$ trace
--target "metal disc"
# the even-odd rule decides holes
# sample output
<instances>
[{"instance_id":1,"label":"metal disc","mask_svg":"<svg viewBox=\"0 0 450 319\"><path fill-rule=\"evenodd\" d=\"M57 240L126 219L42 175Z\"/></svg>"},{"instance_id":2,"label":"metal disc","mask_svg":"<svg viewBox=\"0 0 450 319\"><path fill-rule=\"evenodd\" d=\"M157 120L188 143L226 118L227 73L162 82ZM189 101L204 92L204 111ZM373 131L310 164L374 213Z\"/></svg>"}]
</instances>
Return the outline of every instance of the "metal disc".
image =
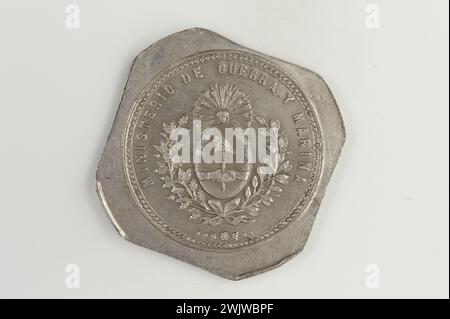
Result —
<instances>
[{"instance_id":1,"label":"metal disc","mask_svg":"<svg viewBox=\"0 0 450 319\"><path fill-rule=\"evenodd\" d=\"M318 75L308 70L242 47L211 31L195 28L177 33L159 41L140 53L133 63L120 106L97 172L97 189L110 218L121 236L132 242L183 260L230 279L241 279L278 266L300 251L306 242L322 197L344 142L345 134L342 119L335 101L328 87ZM222 160L212 163L195 161L194 137L194 120L201 122L200 133L210 129L225 135L227 130L237 128L254 132L276 132L276 152L277 164L270 173L263 173L263 161L225 162L224 158L236 156L236 147L226 150L225 143L215 150ZM182 162L173 162L171 149L177 141L170 135L176 131L189 132L189 159ZM206 147L208 140L201 140L199 148ZM246 147L255 141L246 138Z\"/></svg>"}]
</instances>

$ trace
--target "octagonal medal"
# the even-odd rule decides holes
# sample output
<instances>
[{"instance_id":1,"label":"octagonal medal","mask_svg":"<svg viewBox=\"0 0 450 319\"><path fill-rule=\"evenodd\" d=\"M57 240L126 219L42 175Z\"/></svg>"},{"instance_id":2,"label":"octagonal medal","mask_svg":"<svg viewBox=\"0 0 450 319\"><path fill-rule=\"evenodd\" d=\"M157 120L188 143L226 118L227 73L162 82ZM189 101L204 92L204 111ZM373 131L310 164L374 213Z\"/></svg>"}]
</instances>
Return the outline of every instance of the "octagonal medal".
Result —
<instances>
[{"instance_id":1,"label":"octagonal medal","mask_svg":"<svg viewBox=\"0 0 450 319\"><path fill-rule=\"evenodd\" d=\"M302 250L310 232L321 201L344 142L345 132L341 116L331 92L321 77L311 71L243 47L211 31L195 28L177 33L162 39L140 53L133 63L116 117L97 171L97 190L110 219L120 235L131 242L172 256L233 280L245 278L277 267Z\"/></svg>"}]
</instances>

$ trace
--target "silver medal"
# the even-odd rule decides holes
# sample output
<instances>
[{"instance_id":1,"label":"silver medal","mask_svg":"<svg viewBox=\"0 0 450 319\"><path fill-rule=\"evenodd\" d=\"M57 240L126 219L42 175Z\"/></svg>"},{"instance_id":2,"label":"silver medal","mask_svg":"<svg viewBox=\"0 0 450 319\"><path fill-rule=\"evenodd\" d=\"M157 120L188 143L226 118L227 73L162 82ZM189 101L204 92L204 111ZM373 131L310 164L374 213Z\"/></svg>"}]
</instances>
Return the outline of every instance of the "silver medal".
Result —
<instances>
[{"instance_id":1,"label":"silver medal","mask_svg":"<svg viewBox=\"0 0 450 319\"><path fill-rule=\"evenodd\" d=\"M279 266L302 250L310 232L322 198L345 139L343 122L335 100L322 78L311 71L243 47L211 31L195 28L176 33L157 42L139 54L133 63L116 117L97 171L97 190L110 219L120 235L131 242L172 256L233 280L245 278Z\"/></svg>"}]
</instances>

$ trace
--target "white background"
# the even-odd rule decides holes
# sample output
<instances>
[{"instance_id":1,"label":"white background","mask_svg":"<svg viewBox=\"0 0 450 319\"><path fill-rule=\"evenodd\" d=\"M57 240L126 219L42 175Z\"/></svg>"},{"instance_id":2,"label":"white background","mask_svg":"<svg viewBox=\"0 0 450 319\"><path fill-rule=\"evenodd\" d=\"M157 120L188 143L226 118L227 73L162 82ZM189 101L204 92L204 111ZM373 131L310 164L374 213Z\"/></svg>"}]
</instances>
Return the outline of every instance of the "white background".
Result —
<instances>
[{"instance_id":1,"label":"white background","mask_svg":"<svg viewBox=\"0 0 450 319\"><path fill-rule=\"evenodd\" d=\"M448 150L448 1L363 1L297 1L174 1L168 0L146 1L1 1L0 5L0 277L0 297L156 297L207 298L274 297L300 298L327 297L449 297ZM347 141L304 252L280 268L240 282L228 281L190 265L132 244L120 238L113 229L96 195L94 184L95 169L114 117L132 59L141 50L164 36L194 26L208 28L252 49L310 68L323 76L330 86L341 108L347 129ZM67 289L65 266L72 263L80 266L80 289ZM66 29L66 4L80 5L80 29ZM369 29L366 25L366 6L370 2L380 7L380 29ZM380 270L380 288L371 289L366 286L367 264L377 264Z\"/></svg>"}]
</instances>

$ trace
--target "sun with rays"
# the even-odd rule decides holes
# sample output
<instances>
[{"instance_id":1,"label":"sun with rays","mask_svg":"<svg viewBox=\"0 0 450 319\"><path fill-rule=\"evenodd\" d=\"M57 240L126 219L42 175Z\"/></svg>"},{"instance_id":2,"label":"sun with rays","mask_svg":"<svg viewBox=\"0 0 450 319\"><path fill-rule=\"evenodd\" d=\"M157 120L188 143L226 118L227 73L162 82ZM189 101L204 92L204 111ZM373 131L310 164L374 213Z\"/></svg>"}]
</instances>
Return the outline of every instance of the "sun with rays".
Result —
<instances>
[{"instance_id":1,"label":"sun with rays","mask_svg":"<svg viewBox=\"0 0 450 319\"><path fill-rule=\"evenodd\" d=\"M195 103L193 111L194 118L202 121L202 129L215 126L238 127L248 127L251 125L252 115L252 110L249 96L234 85L228 83L221 85L215 83L210 85L209 89L202 93Z\"/></svg>"}]
</instances>

